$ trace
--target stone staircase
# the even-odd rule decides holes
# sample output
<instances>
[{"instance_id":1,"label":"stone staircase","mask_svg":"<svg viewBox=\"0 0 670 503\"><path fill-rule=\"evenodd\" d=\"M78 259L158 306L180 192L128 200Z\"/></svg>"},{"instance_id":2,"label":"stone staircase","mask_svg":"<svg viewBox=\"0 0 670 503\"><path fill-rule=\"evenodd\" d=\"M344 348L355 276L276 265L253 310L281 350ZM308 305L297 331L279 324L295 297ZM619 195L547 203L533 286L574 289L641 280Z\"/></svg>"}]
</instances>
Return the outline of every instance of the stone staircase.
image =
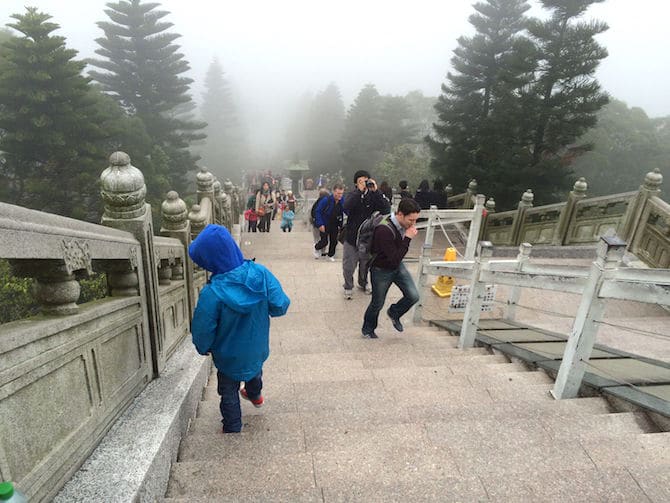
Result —
<instances>
[{"instance_id":1,"label":"stone staircase","mask_svg":"<svg viewBox=\"0 0 670 503\"><path fill-rule=\"evenodd\" d=\"M245 254L268 266L281 281L293 302L286 316L272 321L270 358L264 368L264 408L258 409L243 401L244 432L237 435L222 435L214 372L175 462L164 501L406 502L416 501L670 501L670 433L661 432L640 412L614 412L602 397L555 401L548 393L553 381L541 371L533 371L482 348L458 351L456 338L429 326L407 326L403 333L395 332L382 313L378 340L361 339L360 326L369 297L358 291L350 302L342 299L341 264L313 260L310 249L311 235L299 227L291 233L281 233L276 225L270 234L243 235ZM389 298L398 298L399 292L392 288Z\"/></svg>"}]
</instances>

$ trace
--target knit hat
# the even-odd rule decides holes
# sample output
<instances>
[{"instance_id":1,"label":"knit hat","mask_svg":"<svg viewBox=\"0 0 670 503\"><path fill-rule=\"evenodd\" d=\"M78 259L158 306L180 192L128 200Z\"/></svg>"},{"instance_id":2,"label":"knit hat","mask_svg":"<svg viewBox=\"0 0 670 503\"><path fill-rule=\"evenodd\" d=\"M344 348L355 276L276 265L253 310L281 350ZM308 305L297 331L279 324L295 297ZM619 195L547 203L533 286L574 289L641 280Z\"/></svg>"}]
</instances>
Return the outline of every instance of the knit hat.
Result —
<instances>
[{"instance_id":1,"label":"knit hat","mask_svg":"<svg viewBox=\"0 0 670 503\"><path fill-rule=\"evenodd\" d=\"M355 183L357 183L358 178L363 177L370 178L370 175L368 171L364 170L359 170L355 172L353 181L355 185Z\"/></svg>"}]
</instances>

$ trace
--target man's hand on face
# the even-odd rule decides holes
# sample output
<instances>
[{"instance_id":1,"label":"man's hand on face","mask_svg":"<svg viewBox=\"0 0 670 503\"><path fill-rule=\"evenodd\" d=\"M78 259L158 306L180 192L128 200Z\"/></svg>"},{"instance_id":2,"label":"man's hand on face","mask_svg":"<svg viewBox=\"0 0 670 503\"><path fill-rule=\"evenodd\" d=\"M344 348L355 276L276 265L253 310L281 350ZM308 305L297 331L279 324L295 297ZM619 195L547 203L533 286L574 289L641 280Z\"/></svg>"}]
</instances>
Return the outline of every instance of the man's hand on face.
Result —
<instances>
[{"instance_id":1,"label":"man's hand on face","mask_svg":"<svg viewBox=\"0 0 670 503\"><path fill-rule=\"evenodd\" d=\"M377 185L375 181L376 180L369 178L366 185L369 190L374 192L375 191L377 190Z\"/></svg>"},{"instance_id":2,"label":"man's hand on face","mask_svg":"<svg viewBox=\"0 0 670 503\"><path fill-rule=\"evenodd\" d=\"M405 232L405 237L412 239L418 234L418 230L413 224L412 226L406 229Z\"/></svg>"}]
</instances>

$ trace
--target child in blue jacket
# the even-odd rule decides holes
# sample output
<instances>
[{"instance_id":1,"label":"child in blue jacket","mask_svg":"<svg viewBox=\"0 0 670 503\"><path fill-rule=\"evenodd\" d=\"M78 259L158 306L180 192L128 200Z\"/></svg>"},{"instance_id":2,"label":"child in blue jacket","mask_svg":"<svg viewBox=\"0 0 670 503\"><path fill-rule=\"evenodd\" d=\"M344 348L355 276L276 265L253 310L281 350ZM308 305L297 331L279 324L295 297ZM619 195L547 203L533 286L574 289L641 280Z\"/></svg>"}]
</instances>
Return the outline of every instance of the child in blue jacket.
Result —
<instances>
[{"instance_id":1,"label":"child in blue jacket","mask_svg":"<svg viewBox=\"0 0 670 503\"><path fill-rule=\"evenodd\" d=\"M198 353L202 355L211 354L217 370L218 392L221 397L220 406L224 433L240 432L242 427L240 401L240 395L257 407L262 406L262 365L269 355L269 337L270 317L282 316L286 313L290 303L279 282L267 268L250 260L244 260L241 250L226 228L218 225L207 225L189 247L189 255L195 263L213 274L209 282L201 291L192 322L192 339ZM240 381L245 383L244 389L240 389Z\"/></svg>"},{"instance_id":2,"label":"child in blue jacket","mask_svg":"<svg viewBox=\"0 0 670 503\"><path fill-rule=\"evenodd\" d=\"M295 216L295 212L287 208L282 211L282 215L281 228L283 232L291 232L293 227L293 223Z\"/></svg>"}]
</instances>

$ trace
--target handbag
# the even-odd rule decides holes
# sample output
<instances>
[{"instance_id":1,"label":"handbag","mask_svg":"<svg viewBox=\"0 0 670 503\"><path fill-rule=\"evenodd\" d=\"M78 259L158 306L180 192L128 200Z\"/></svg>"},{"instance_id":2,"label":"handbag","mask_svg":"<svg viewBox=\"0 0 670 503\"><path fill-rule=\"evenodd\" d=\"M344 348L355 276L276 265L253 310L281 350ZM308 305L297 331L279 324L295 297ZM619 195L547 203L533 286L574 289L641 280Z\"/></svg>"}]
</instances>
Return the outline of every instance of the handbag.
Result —
<instances>
[{"instance_id":1,"label":"handbag","mask_svg":"<svg viewBox=\"0 0 670 503\"><path fill-rule=\"evenodd\" d=\"M265 208L261 206L256 212L259 217L260 217L264 216L266 212Z\"/></svg>"}]
</instances>

